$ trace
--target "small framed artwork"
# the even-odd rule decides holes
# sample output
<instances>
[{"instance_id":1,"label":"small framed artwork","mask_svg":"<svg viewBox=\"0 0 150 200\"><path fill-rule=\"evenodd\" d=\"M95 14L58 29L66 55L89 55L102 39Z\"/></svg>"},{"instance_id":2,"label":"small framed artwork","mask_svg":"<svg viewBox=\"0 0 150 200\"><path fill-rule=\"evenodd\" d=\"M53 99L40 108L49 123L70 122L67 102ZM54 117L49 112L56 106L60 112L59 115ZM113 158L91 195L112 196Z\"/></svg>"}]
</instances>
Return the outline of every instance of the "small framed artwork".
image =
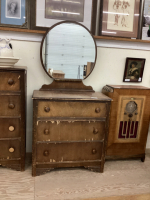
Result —
<instances>
[{"instance_id":1,"label":"small framed artwork","mask_svg":"<svg viewBox=\"0 0 150 200\"><path fill-rule=\"evenodd\" d=\"M142 26L143 24L142 29L142 40L150 40L150 0L145 0L144 2L143 17L143 22Z\"/></svg>"},{"instance_id":2,"label":"small framed artwork","mask_svg":"<svg viewBox=\"0 0 150 200\"><path fill-rule=\"evenodd\" d=\"M141 0L102 0L101 3L101 22L100 29L101 35L112 36L122 37L131 38L136 38L138 37L139 25L139 19L141 11L140 12Z\"/></svg>"},{"instance_id":3,"label":"small framed artwork","mask_svg":"<svg viewBox=\"0 0 150 200\"><path fill-rule=\"evenodd\" d=\"M29 0L0 0L0 26L14 27L23 28L29 28Z\"/></svg>"},{"instance_id":4,"label":"small framed artwork","mask_svg":"<svg viewBox=\"0 0 150 200\"><path fill-rule=\"evenodd\" d=\"M57 1L51 0L32 0L32 3L31 8L32 8L31 12L33 16L31 20L31 28L34 29L44 30L59 22L63 20L76 21L82 24L88 28L89 30L93 29L94 31L95 27L92 27L92 20L97 21L92 19L96 18L96 14L97 0L61 0ZM93 25L96 26L96 23ZM94 5L95 9L93 7Z\"/></svg>"},{"instance_id":5,"label":"small framed artwork","mask_svg":"<svg viewBox=\"0 0 150 200\"><path fill-rule=\"evenodd\" d=\"M124 73L123 82L138 82L136 83L142 82L144 68L146 59L142 58L126 58L126 62L125 69Z\"/></svg>"}]
</instances>

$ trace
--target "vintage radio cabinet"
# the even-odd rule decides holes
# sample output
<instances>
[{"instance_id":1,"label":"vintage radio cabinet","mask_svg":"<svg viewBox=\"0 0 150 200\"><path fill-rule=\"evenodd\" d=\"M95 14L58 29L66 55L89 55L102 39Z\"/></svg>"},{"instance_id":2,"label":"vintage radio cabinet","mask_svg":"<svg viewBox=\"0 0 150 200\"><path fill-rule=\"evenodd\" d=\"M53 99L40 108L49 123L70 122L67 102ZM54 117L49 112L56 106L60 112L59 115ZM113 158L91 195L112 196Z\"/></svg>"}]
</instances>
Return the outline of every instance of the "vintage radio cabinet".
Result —
<instances>
[{"instance_id":1,"label":"vintage radio cabinet","mask_svg":"<svg viewBox=\"0 0 150 200\"><path fill-rule=\"evenodd\" d=\"M0 68L0 165L5 167L14 169L22 171L24 171L25 167L25 159L26 147L25 143L26 135L26 79L26 70L21 68Z\"/></svg>"},{"instance_id":2,"label":"vintage radio cabinet","mask_svg":"<svg viewBox=\"0 0 150 200\"><path fill-rule=\"evenodd\" d=\"M107 150L107 158L115 159L136 157L141 159L144 163L145 157L145 152L146 144L148 133L149 126L150 104L150 88L140 86L126 85L108 85L103 88L103 93L113 99L111 106L110 124L108 141Z\"/></svg>"}]
</instances>

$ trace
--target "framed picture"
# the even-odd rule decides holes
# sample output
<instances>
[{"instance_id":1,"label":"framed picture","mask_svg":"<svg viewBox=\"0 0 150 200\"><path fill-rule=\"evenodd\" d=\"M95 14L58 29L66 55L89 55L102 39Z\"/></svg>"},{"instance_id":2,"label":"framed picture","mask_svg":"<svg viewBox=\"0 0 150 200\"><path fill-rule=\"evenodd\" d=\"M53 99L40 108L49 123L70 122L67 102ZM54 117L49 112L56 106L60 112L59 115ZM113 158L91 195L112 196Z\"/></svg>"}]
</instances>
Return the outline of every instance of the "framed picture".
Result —
<instances>
[{"instance_id":1,"label":"framed picture","mask_svg":"<svg viewBox=\"0 0 150 200\"><path fill-rule=\"evenodd\" d=\"M0 0L0 26L14 27L23 28L29 28L29 6L29 0Z\"/></svg>"},{"instance_id":2,"label":"framed picture","mask_svg":"<svg viewBox=\"0 0 150 200\"><path fill-rule=\"evenodd\" d=\"M141 4L141 0L102 0L101 3L101 19L102 17L100 29L101 35L112 36L123 37L132 38L136 38L138 37L139 21L139 17L141 12L140 9Z\"/></svg>"},{"instance_id":3,"label":"framed picture","mask_svg":"<svg viewBox=\"0 0 150 200\"><path fill-rule=\"evenodd\" d=\"M144 1L143 16L142 31L142 40L150 40L150 0L146 0Z\"/></svg>"},{"instance_id":4,"label":"framed picture","mask_svg":"<svg viewBox=\"0 0 150 200\"><path fill-rule=\"evenodd\" d=\"M45 30L55 24L63 20L67 20L76 21L82 24L88 28L90 30L95 30L96 22L97 0L67 0L69 1L63 0L56 1L52 0L32 0L31 9L32 7L31 14L32 12L31 27L32 29Z\"/></svg>"},{"instance_id":5,"label":"framed picture","mask_svg":"<svg viewBox=\"0 0 150 200\"><path fill-rule=\"evenodd\" d=\"M142 82L143 73L146 59L142 58L126 58L126 62L125 69L124 73L123 82Z\"/></svg>"}]
</instances>

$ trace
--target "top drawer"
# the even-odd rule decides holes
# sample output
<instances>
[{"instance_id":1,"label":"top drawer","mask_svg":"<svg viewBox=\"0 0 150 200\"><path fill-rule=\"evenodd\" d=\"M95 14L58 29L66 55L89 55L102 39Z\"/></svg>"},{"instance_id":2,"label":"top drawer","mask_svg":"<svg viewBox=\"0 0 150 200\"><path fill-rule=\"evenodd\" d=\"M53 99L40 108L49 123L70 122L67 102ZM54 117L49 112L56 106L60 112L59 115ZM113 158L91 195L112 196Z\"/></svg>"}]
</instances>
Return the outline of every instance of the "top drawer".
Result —
<instances>
[{"instance_id":1,"label":"top drawer","mask_svg":"<svg viewBox=\"0 0 150 200\"><path fill-rule=\"evenodd\" d=\"M106 103L86 102L64 102L45 101L39 101L38 104L38 112L37 116L40 117L82 117L93 118L106 117L107 113Z\"/></svg>"},{"instance_id":2,"label":"top drawer","mask_svg":"<svg viewBox=\"0 0 150 200\"><path fill-rule=\"evenodd\" d=\"M21 75L19 73L11 72L0 72L0 91L19 91L20 89L20 81Z\"/></svg>"}]
</instances>

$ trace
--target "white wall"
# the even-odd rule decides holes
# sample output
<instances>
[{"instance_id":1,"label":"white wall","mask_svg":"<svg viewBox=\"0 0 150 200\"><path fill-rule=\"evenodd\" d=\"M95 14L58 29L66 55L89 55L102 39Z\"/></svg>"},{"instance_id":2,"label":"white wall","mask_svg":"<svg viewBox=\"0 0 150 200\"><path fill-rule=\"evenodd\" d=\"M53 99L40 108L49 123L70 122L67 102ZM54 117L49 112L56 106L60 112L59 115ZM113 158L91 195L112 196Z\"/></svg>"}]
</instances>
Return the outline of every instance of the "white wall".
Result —
<instances>
[{"instance_id":1,"label":"white wall","mask_svg":"<svg viewBox=\"0 0 150 200\"><path fill-rule=\"evenodd\" d=\"M122 82L125 64L126 57L135 57L146 58L146 62L143 79L143 82L138 84L139 85L150 87L150 51L139 50L121 49L116 48L98 47L98 56L95 68L93 72L84 82L87 85L91 85L95 91L101 91L102 87L107 84L127 84ZM27 71L27 152L31 152L32 148L32 96L33 90L38 90L44 84L48 84L52 82L52 81L47 75L43 69L41 65L40 58L40 42L36 42L22 41L13 40L12 43L14 50L14 56L22 58L17 65L22 66L27 66L28 70ZM150 135L147 144L147 148L150 148ZM109 41L107 41L107 46L109 46Z\"/></svg>"}]
</instances>

